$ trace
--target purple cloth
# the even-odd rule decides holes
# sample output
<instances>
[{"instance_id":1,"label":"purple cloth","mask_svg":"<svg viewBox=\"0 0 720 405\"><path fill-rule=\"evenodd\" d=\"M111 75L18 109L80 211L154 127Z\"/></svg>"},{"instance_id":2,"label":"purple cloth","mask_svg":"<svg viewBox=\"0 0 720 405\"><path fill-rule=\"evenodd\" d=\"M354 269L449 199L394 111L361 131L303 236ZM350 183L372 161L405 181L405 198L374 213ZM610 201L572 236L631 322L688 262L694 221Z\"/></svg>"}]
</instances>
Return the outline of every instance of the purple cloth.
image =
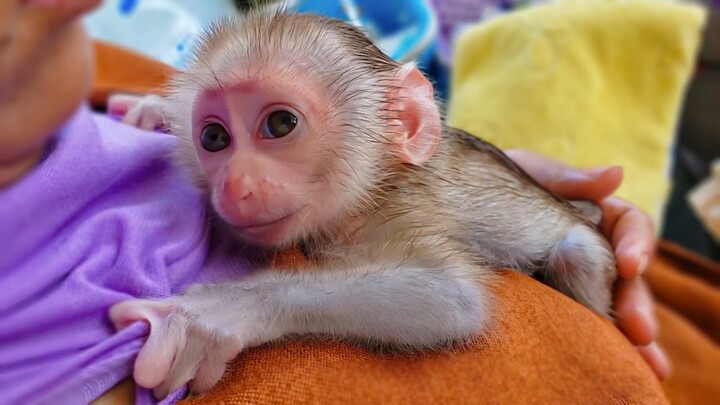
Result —
<instances>
[{"instance_id":1,"label":"purple cloth","mask_svg":"<svg viewBox=\"0 0 720 405\"><path fill-rule=\"evenodd\" d=\"M439 29L438 55L445 65L452 65L454 44L457 37L466 29L501 14L513 11L520 8L545 3L549 0L432 0L431 3L435 10L437 16Z\"/></svg>"},{"instance_id":2,"label":"purple cloth","mask_svg":"<svg viewBox=\"0 0 720 405\"><path fill-rule=\"evenodd\" d=\"M3 403L13 404L30 403L77 404L91 401L131 374L133 361L146 336L147 328L143 323L137 323L116 334L107 316L108 309L114 303L134 297L162 297L177 293L200 276L200 269L207 267L209 236L205 202L200 192L190 185L180 169L170 163L169 152L176 141L172 136L140 131L91 113L87 107L82 107L56 135L45 159L34 171L17 183L0 190L0 382ZM148 391L139 389L137 395L138 404L154 402ZM218 259L211 272L223 273L223 260ZM239 274L243 271L233 268L228 273Z\"/></svg>"}]
</instances>

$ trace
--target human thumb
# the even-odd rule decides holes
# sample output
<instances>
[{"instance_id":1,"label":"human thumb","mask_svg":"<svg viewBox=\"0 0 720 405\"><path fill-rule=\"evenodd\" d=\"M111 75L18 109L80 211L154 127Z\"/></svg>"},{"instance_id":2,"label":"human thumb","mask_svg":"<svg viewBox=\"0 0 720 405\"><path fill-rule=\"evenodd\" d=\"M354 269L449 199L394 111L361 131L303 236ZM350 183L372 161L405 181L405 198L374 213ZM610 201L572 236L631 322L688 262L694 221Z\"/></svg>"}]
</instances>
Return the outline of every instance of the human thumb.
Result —
<instances>
[{"instance_id":1,"label":"human thumb","mask_svg":"<svg viewBox=\"0 0 720 405\"><path fill-rule=\"evenodd\" d=\"M611 166L607 167L599 167L586 170L582 170L567 168L559 173L553 178L548 180L544 186L561 197L571 200L586 200L597 202L613 194L621 184L623 177L623 169L618 166Z\"/></svg>"}]
</instances>

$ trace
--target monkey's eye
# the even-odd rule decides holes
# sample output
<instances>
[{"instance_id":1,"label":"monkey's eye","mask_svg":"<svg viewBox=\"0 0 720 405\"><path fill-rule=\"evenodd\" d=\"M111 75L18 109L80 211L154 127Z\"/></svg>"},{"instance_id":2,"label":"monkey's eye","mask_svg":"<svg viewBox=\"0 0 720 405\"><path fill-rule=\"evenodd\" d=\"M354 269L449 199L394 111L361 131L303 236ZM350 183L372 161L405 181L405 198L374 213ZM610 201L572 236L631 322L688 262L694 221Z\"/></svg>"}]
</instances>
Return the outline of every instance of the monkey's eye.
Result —
<instances>
[{"instance_id":1,"label":"monkey's eye","mask_svg":"<svg viewBox=\"0 0 720 405\"><path fill-rule=\"evenodd\" d=\"M270 139L280 138L289 134L296 127L298 120L295 115L288 111L283 110L279 110L269 114L261 130L263 138Z\"/></svg>"},{"instance_id":2,"label":"monkey's eye","mask_svg":"<svg viewBox=\"0 0 720 405\"><path fill-rule=\"evenodd\" d=\"M202 146L206 151L213 152L218 152L228 147L231 141L231 137L227 131L222 125L215 123L210 123L203 128L200 141Z\"/></svg>"}]
</instances>

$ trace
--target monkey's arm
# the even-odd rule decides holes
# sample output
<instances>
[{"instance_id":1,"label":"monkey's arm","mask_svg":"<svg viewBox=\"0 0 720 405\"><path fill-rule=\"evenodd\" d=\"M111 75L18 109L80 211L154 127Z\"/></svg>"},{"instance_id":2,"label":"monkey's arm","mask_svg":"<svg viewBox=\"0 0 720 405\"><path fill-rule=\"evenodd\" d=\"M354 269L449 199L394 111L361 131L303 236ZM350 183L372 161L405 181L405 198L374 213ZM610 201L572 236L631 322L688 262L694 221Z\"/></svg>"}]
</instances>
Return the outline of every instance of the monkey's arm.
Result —
<instances>
[{"instance_id":1,"label":"monkey's arm","mask_svg":"<svg viewBox=\"0 0 720 405\"><path fill-rule=\"evenodd\" d=\"M486 318L486 294L467 272L456 269L433 269L405 266L386 267L382 270L372 266L350 270L325 270L321 272L289 272L262 271L242 281L232 283L191 287L185 295L161 301L137 300L121 303L111 309L111 317L116 326L121 327L137 320L147 320L151 325L151 333L135 364L135 379L139 385L156 389L156 396L163 397L192 379L191 388L197 392L207 391L221 378L226 364L245 348L262 344L292 334L320 334L372 344L384 344L415 349L430 348L470 338L481 329Z\"/></svg>"}]
</instances>

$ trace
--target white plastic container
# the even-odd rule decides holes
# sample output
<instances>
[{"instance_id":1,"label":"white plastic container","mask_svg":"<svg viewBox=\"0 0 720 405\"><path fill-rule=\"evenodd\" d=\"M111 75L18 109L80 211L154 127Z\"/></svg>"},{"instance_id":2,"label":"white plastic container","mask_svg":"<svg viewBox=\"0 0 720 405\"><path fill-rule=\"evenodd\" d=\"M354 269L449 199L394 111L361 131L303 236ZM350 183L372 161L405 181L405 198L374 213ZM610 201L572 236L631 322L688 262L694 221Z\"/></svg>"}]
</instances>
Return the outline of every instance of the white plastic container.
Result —
<instances>
[{"instance_id":1,"label":"white plastic container","mask_svg":"<svg viewBox=\"0 0 720 405\"><path fill-rule=\"evenodd\" d=\"M95 38L120 45L139 52L179 68L185 66L193 45L202 29L211 21L233 11L232 3L228 0L201 1L181 0L106 0L101 7L86 17L85 22L91 35Z\"/></svg>"}]
</instances>

